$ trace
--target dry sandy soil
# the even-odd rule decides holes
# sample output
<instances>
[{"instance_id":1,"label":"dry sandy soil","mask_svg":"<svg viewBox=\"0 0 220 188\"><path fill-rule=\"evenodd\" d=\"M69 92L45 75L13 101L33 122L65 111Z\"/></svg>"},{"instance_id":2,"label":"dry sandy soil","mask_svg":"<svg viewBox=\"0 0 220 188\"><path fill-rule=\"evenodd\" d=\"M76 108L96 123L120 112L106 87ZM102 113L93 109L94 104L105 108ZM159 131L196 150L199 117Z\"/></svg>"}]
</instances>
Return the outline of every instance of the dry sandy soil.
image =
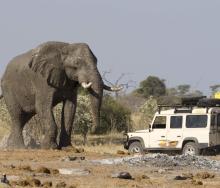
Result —
<instances>
[{"instance_id":1,"label":"dry sandy soil","mask_svg":"<svg viewBox=\"0 0 220 188\"><path fill-rule=\"evenodd\" d=\"M166 188L179 187L220 187L220 171L202 170L195 169L190 166L175 169L171 168L164 168L140 166L131 166L126 164L108 165L95 164L90 160L94 160L110 158L119 158L127 155L117 154L117 150L122 148L120 146L116 146L85 147L85 152L76 153L75 149L69 148L65 150L13 150L9 151L5 150L0 152L0 173L6 173L8 178L13 180L19 182L17 179L29 180L33 182L33 178L40 180L42 184L46 182L51 181L53 185L52 187L63 187L61 186L57 186L58 183L65 182L66 187L88 188L106 188L121 187L131 188L158 187ZM62 168L86 169L89 173L85 175L62 175L55 170ZM133 179L129 180L116 178L111 177L113 173L125 171L130 173ZM185 176L192 176L184 180L173 180L177 175L182 176L182 173L189 174ZM76 157L85 157L85 160L78 159L71 161L62 160L69 156ZM15 185L15 181L12 187L24 187L25 183L20 183L21 186ZM50 174L42 173L47 171L41 167L45 167L50 170ZM216 160L220 160L220 156L208 157ZM210 177L206 175L200 175L203 173L211 175ZM108 152L108 147L110 148L110 152ZM30 185L26 187L31 187Z\"/></svg>"}]
</instances>

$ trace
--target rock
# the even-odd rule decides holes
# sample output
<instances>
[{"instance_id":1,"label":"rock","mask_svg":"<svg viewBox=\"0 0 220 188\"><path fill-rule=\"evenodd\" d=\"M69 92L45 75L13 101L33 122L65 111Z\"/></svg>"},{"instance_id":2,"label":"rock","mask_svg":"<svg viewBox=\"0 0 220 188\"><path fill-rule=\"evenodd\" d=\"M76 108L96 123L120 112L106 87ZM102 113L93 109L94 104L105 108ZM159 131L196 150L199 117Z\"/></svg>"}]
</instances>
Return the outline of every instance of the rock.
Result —
<instances>
[{"instance_id":1,"label":"rock","mask_svg":"<svg viewBox=\"0 0 220 188\"><path fill-rule=\"evenodd\" d=\"M56 188L65 188L67 186L65 182L60 182L56 184Z\"/></svg>"},{"instance_id":2,"label":"rock","mask_svg":"<svg viewBox=\"0 0 220 188\"><path fill-rule=\"evenodd\" d=\"M144 179L149 179L151 178L146 175L142 175L141 178Z\"/></svg>"},{"instance_id":3,"label":"rock","mask_svg":"<svg viewBox=\"0 0 220 188\"><path fill-rule=\"evenodd\" d=\"M41 181L35 178L30 178L32 179L27 179L29 185L33 187L40 187L41 185Z\"/></svg>"},{"instance_id":4,"label":"rock","mask_svg":"<svg viewBox=\"0 0 220 188\"><path fill-rule=\"evenodd\" d=\"M148 166L152 166L162 168L177 168L190 166L193 168L199 169L220 170L220 161L214 160L209 159L202 156L181 155L171 156L170 156L166 154L159 154L161 153L152 154L148 153L150 154L135 156L129 156L117 158L110 158L98 160L92 160L91 162L94 164L108 165L119 164L127 164L133 166Z\"/></svg>"},{"instance_id":5,"label":"rock","mask_svg":"<svg viewBox=\"0 0 220 188\"><path fill-rule=\"evenodd\" d=\"M183 176L177 176L173 179L176 180L186 180L187 178Z\"/></svg>"},{"instance_id":6,"label":"rock","mask_svg":"<svg viewBox=\"0 0 220 188\"><path fill-rule=\"evenodd\" d=\"M112 178L116 178L125 179L132 179L132 177L129 172L118 172L120 173L115 173L111 175Z\"/></svg>"},{"instance_id":7,"label":"rock","mask_svg":"<svg viewBox=\"0 0 220 188\"><path fill-rule=\"evenodd\" d=\"M57 169L52 169L51 168L50 173L54 175L59 174L59 170Z\"/></svg>"},{"instance_id":8,"label":"rock","mask_svg":"<svg viewBox=\"0 0 220 188\"><path fill-rule=\"evenodd\" d=\"M52 187L52 185L53 185L51 181L47 181L43 183L42 182L42 187L49 188L47 187Z\"/></svg>"},{"instance_id":9,"label":"rock","mask_svg":"<svg viewBox=\"0 0 220 188\"><path fill-rule=\"evenodd\" d=\"M212 178L216 177L215 176L214 174L211 174L207 172L199 172L201 173L197 173L195 176L195 177L203 179Z\"/></svg>"},{"instance_id":10,"label":"rock","mask_svg":"<svg viewBox=\"0 0 220 188\"><path fill-rule=\"evenodd\" d=\"M29 186L29 182L26 180L20 180L11 182L10 181L11 185L17 185L22 187Z\"/></svg>"},{"instance_id":11,"label":"rock","mask_svg":"<svg viewBox=\"0 0 220 188\"><path fill-rule=\"evenodd\" d=\"M121 150L117 150L117 154L121 155L125 155L126 153L125 152Z\"/></svg>"},{"instance_id":12,"label":"rock","mask_svg":"<svg viewBox=\"0 0 220 188\"><path fill-rule=\"evenodd\" d=\"M60 174L66 175L70 175L83 176L91 174L89 173L91 172L87 169L83 169L73 168L61 168L63 169L58 169Z\"/></svg>"},{"instance_id":13,"label":"rock","mask_svg":"<svg viewBox=\"0 0 220 188\"><path fill-rule=\"evenodd\" d=\"M126 160L127 160L127 157L123 158L110 158L106 159L94 160L89 161L94 164L108 165L112 165L121 164Z\"/></svg>"},{"instance_id":14,"label":"rock","mask_svg":"<svg viewBox=\"0 0 220 188\"><path fill-rule=\"evenodd\" d=\"M194 185L203 185L203 182L199 180L193 180L190 182Z\"/></svg>"},{"instance_id":15,"label":"rock","mask_svg":"<svg viewBox=\"0 0 220 188\"><path fill-rule=\"evenodd\" d=\"M72 161L81 160L85 160L85 157L83 156L69 156L62 158L61 161Z\"/></svg>"},{"instance_id":16,"label":"rock","mask_svg":"<svg viewBox=\"0 0 220 188\"><path fill-rule=\"evenodd\" d=\"M48 168L44 167L40 167L36 169L37 174L38 173L41 173L50 174L50 170Z\"/></svg>"},{"instance_id":17,"label":"rock","mask_svg":"<svg viewBox=\"0 0 220 188\"><path fill-rule=\"evenodd\" d=\"M160 169L159 168L158 173L162 174L166 172L166 170L164 169Z\"/></svg>"},{"instance_id":18,"label":"rock","mask_svg":"<svg viewBox=\"0 0 220 188\"><path fill-rule=\"evenodd\" d=\"M50 176L50 174L44 173L34 173L33 176L40 177L44 177L45 178L49 176Z\"/></svg>"}]
</instances>

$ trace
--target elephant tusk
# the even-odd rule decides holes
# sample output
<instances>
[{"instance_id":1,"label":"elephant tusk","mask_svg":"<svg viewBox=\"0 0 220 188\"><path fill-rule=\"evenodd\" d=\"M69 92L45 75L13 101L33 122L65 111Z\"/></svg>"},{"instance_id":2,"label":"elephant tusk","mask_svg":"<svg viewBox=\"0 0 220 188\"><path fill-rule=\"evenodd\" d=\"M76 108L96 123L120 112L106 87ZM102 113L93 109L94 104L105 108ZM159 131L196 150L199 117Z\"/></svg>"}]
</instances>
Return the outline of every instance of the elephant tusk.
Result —
<instances>
[{"instance_id":1,"label":"elephant tusk","mask_svg":"<svg viewBox=\"0 0 220 188\"><path fill-rule=\"evenodd\" d=\"M122 90L123 88L123 86L113 86L115 87L111 87L112 92L113 91L117 91L115 92Z\"/></svg>"},{"instance_id":2,"label":"elephant tusk","mask_svg":"<svg viewBox=\"0 0 220 188\"><path fill-rule=\"evenodd\" d=\"M92 82L87 83L83 82L81 83L83 84L81 84L84 89L87 89L91 87L92 83Z\"/></svg>"},{"instance_id":3,"label":"elephant tusk","mask_svg":"<svg viewBox=\"0 0 220 188\"><path fill-rule=\"evenodd\" d=\"M123 86L116 86L110 87L106 85L104 85L104 89L108 91L116 92L122 90L123 88Z\"/></svg>"}]
</instances>

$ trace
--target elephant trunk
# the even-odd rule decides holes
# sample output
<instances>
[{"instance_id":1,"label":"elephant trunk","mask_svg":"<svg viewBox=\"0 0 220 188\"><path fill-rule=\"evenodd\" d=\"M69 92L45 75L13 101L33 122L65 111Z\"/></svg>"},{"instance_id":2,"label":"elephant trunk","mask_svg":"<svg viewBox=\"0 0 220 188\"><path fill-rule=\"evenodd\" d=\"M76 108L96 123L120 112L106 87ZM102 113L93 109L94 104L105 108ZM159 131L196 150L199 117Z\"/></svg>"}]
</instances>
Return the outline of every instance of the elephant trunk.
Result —
<instances>
[{"instance_id":1,"label":"elephant trunk","mask_svg":"<svg viewBox=\"0 0 220 188\"><path fill-rule=\"evenodd\" d=\"M92 84L90 88L88 89L90 94L91 106L92 117L93 121L93 125L91 131L93 133L95 132L97 127L99 126L100 122L100 112L102 100L103 94L103 82L100 75L98 71L97 71L95 75L91 80Z\"/></svg>"}]
</instances>

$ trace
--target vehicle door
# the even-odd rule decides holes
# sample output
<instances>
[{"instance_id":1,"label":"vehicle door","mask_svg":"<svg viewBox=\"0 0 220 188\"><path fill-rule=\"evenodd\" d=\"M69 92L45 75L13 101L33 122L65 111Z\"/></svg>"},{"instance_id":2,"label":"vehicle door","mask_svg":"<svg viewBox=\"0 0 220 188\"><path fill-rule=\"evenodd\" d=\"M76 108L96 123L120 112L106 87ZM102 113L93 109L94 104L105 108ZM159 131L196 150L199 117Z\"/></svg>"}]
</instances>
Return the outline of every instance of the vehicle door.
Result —
<instances>
[{"instance_id":1,"label":"vehicle door","mask_svg":"<svg viewBox=\"0 0 220 188\"><path fill-rule=\"evenodd\" d=\"M183 134L183 116L181 115L173 115L175 116L170 116L169 126L167 130L167 147L172 148L181 148L182 144Z\"/></svg>"},{"instance_id":2,"label":"vehicle door","mask_svg":"<svg viewBox=\"0 0 220 188\"><path fill-rule=\"evenodd\" d=\"M153 148L160 148L165 146L166 144L166 140L167 140L166 136L167 128L167 116L159 115L157 116L156 116L152 124L151 131L149 135L149 141L150 149Z\"/></svg>"}]
</instances>

